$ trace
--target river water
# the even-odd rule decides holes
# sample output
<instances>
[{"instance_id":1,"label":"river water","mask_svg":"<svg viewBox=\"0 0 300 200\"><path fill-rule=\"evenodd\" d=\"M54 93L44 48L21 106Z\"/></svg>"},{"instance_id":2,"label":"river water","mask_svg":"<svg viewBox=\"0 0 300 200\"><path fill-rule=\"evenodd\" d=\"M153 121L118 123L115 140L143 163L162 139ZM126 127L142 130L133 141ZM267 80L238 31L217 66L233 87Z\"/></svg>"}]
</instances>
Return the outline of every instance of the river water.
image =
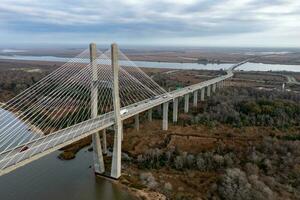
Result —
<instances>
[{"instance_id":1,"label":"river water","mask_svg":"<svg viewBox=\"0 0 300 200\"><path fill-rule=\"evenodd\" d=\"M213 70L226 69L233 65L231 64L213 64L209 63L209 64L187 63L183 63L161 62L139 61L134 61L135 64L140 67L166 68L179 69L196 69L201 70L199 69ZM252 71L291 71L300 72L300 66L298 65L290 65L274 64L252 63L250 62L245 64L238 68L239 70ZM10 56L0 55L0 59L11 59L22 60L45 61L53 61L66 62L72 58L59 57L51 56L24 56L18 55ZM126 64L126 62L121 61L121 64Z\"/></svg>"},{"instance_id":2,"label":"river water","mask_svg":"<svg viewBox=\"0 0 300 200\"><path fill-rule=\"evenodd\" d=\"M72 200L128 200L134 199L128 194L107 180L102 178L96 178L92 170L93 160L92 153L83 148L77 155L75 159L67 161L62 161L57 158L59 152L57 151L1 177L0 178L0 199L3 200ZM27 131L25 135L33 136L34 134L30 132L27 125L20 120L13 114L0 108L0 120L1 128L5 126L12 121L15 124L19 125L18 131ZM12 126L8 126L4 129L0 129L0 135Z\"/></svg>"},{"instance_id":3,"label":"river water","mask_svg":"<svg viewBox=\"0 0 300 200\"><path fill-rule=\"evenodd\" d=\"M111 182L102 178L96 178L91 167L92 163L92 153L83 148L77 155L75 159L67 161L58 160L57 156L59 152L55 152L16 170L10 173L0 177L0 199L3 200L126 200L132 200L133 198L126 192L122 190Z\"/></svg>"},{"instance_id":4,"label":"river water","mask_svg":"<svg viewBox=\"0 0 300 200\"><path fill-rule=\"evenodd\" d=\"M23 144L31 139L36 139L39 135L31 132L31 127L29 126L21 120L18 119L15 114L12 113L1 108L0 109L0 138L1 136L0 143L0 151L4 151L5 150L11 146L18 146L19 144ZM10 133L13 132L14 134L7 137L8 133ZM9 145L2 145L5 143L9 143Z\"/></svg>"}]
</instances>

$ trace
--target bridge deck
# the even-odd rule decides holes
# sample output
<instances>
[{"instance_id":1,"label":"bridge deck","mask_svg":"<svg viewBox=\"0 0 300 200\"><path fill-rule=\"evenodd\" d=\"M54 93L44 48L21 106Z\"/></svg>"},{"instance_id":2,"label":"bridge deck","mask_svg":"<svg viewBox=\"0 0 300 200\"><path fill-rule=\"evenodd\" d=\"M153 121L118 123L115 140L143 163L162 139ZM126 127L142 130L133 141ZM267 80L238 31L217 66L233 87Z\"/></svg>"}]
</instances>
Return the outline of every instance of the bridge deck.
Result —
<instances>
[{"instance_id":1,"label":"bridge deck","mask_svg":"<svg viewBox=\"0 0 300 200\"><path fill-rule=\"evenodd\" d=\"M84 138L96 132L106 128L114 124L114 117L113 112L110 112L93 119L88 120L65 129L55 132L44 137L33 141L27 144L28 149L24 151L20 151L24 145L21 146L12 150L9 150L0 154L0 175L5 174L15 169L46 155L72 143ZM172 101L173 99L184 95L208 86L215 83L225 80L233 76L232 70L237 67L247 62L248 61L244 61L235 65L234 65L228 70L226 75L220 76L213 79L170 92L169 95L163 95L155 99L151 100L146 100L130 106L126 107L128 112L120 117L124 120L137 114L145 111L162 104L166 102Z\"/></svg>"}]
</instances>

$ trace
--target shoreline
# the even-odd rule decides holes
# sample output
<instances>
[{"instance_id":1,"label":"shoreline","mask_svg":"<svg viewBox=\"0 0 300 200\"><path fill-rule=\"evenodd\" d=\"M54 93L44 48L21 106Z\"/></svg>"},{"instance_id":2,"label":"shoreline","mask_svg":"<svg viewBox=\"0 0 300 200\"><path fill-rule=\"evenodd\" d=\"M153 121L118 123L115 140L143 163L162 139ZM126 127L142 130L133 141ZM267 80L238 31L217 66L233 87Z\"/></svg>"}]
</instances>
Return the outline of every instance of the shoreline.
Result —
<instances>
[{"instance_id":1,"label":"shoreline","mask_svg":"<svg viewBox=\"0 0 300 200\"><path fill-rule=\"evenodd\" d=\"M13 69L17 71L21 69L19 65L34 65L35 69L42 70L38 73L45 72L50 72L62 66L66 62L54 61L46 61L30 60L8 59L0 59L0 70L10 70L12 67L5 67L5 64L11 65L15 65L17 66ZM193 66L186 68L181 68L178 65L184 66L185 63L175 62L169 62L165 61L160 63L167 63L171 66L162 66L158 67L154 65L160 61L140 61L143 62L150 62L148 63L154 62L153 66L149 65L150 66L140 67L140 68L148 70L148 69L153 70L163 70L163 73L166 69L168 71L179 70L183 70L190 71L188 70L205 71L219 71L222 69L212 67L210 69L209 65L215 65L209 62L207 68L205 64L189 63L185 64L193 64ZM253 69L238 69L235 71L254 73L268 73L272 72L273 73L296 74L296 75L300 74L300 70L298 71L293 70L299 64L293 63L295 64L287 63L289 64L275 62L271 63L255 62L250 62L250 64L265 65L278 65L277 67L281 65L286 66L292 67L292 69L285 69L283 66L283 69L276 69L272 70L272 66L267 69L258 69L257 67ZM229 63L215 63L216 66L221 66L225 64L231 64ZM198 69L195 65L199 65ZM5 68L1 69L3 65ZM171 64L174 63L174 66Z\"/></svg>"},{"instance_id":2,"label":"shoreline","mask_svg":"<svg viewBox=\"0 0 300 200\"><path fill-rule=\"evenodd\" d=\"M190 59L180 60L171 60L149 59L131 59L131 61L136 62L134 61L141 62L166 63L185 64L192 64L207 65L214 64L218 65L223 64L234 64L241 61L243 59L231 61L221 60L217 62L211 62L209 61L205 63L198 62L194 60ZM11 58L13 59L4 58L0 58L0 62L7 62L11 61L16 62L16 61L27 62L40 62L50 64L56 64L65 63L65 61L55 61L39 60L21 59L17 59ZM266 61L260 60L258 61L251 61L251 63L259 64L286 65L300 65L300 62L296 61L289 62L271 61ZM62 59L66 58L66 60L71 59L72 59L72 57L68 58L66 57L54 56ZM36 56L39 57L47 57L49 56ZM53 56L51 56L48 57L52 57Z\"/></svg>"},{"instance_id":3,"label":"shoreline","mask_svg":"<svg viewBox=\"0 0 300 200\"><path fill-rule=\"evenodd\" d=\"M121 174L123 175L117 180L105 176L97 175L96 174L96 178L99 178L104 179L111 182L113 184L120 188L120 189L129 193L133 198L137 200L141 199L146 200L165 200L167 199L165 195L156 191L149 191L149 189L148 188L142 189L138 189L125 184L122 181L122 177L125 174Z\"/></svg>"},{"instance_id":4,"label":"shoreline","mask_svg":"<svg viewBox=\"0 0 300 200\"><path fill-rule=\"evenodd\" d=\"M120 189L125 191L129 193L133 198L147 200L165 200L167 199L166 196L158 192L153 191L149 191L141 189L137 189L126 185L120 182L117 181L112 183L119 187L120 187Z\"/></svg>"}]
</instances>

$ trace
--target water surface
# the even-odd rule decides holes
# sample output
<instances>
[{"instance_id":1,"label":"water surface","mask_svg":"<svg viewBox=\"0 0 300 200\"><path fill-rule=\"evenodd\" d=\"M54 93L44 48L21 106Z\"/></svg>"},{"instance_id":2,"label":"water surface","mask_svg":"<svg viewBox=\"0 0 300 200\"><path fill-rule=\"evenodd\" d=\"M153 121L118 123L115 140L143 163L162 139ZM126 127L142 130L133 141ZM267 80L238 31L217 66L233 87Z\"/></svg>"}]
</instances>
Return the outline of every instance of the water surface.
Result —
<instances>
[{"instance_id":1,"label":"water surface","mask_svg":"<svg viewBox=\"0 0 300 200\"><path fill-rule=\"evenodd\" d=\"M182 63L166 62L138 61L134 61L135 64L140 67L166 68L179 69L184 69L213 70L226 69L233 65L231 64L215 64L207 63L209 64L187 63ZM300 72L300 66L298 65L290 65L274 64L252 63L250 62L236 69L238 69L248 71L291 71ZM12 59L21 60L44 61L51 61L66 62L73 58L49 56L26 56L18 55L10 56L0 55L0 59ZM124 64L128 62L124 61L119 63ZM86 63L90 60L86 59Z\"/></svg>"},{"instance_id":2,"label":"water surface","mask_svg":"<svg viewBox=\"0 0 300 200\"><path fill-rule=\"evenodd\" d=\"M9 149L15 146L20 146L18 145L23 144L32 139L32 140L41 136L37 133L32 133L31 131L32 127L27 123L26 123L20 119L14 114L4 109L0 108L0 152L4 150Z\"/></svg>"},{"instance_id":3,"label":"water surface","mask_svg":"<svg viewBox=\"0 0 300 200\"><path fill-rule=\"evenodd\" d=\"M96 178L91 167L92 163L92 153L87 151L87 148L83 148L77 155L75 159L68 161L62 161L57 158L59 152L55 152L16 170L10 173L0 177L0 190L1 200L80 200L133 200L131 196L109 181L101 178Z\"/></svg>"}]
</instances>

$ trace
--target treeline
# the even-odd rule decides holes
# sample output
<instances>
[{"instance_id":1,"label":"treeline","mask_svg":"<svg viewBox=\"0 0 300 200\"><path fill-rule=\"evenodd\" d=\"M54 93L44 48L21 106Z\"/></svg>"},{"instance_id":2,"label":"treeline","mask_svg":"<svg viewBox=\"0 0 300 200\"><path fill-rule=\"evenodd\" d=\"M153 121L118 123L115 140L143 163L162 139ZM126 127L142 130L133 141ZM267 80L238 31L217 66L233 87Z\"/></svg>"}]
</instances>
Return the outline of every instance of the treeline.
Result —
<instances>
[{"instance_id":1,"label":"treeline","mask_svg":"<svg viewBox=\"0 0 300 200\"><path fill-rule=\"evenodd\" d=\"M205 124L210 126L214 126L218 123L223 123L232 125L236 127L249 126L271 126L279 128L288 128L292 126L300 126L300 95L276 91L262 91L251 88L230 88L219 92L210 98L206 103L202 103L200 107L192 111L192 115L181 115L180 117L182 125L191 124Z\"/></svg>"},{"instance_id":2,"label":"treeline","mask_svg":"<svg viewBox=\"0 0 300 200\"><path fill-rule=\"evenodd\" d=\"M232 166L234 157L232 153L228 151L228 153L219 151L222 148L216 148L219 150L215 151L207 152L196 154L192 154L187 152L183 152L178 149L172 147L164 151L157 148L148 150L143 154L139 155L136 160L138 165L141 169L159 169L166 166L173 168L177 170L192 169L196 169L204 172L206 171L217 170L218 168L227 166L228 167Z\"/></svg>"},{"instance_id":3,"label":"treeline","mask_svg":"<svg viewBox=\"0 0 300 200\"><path fill-rule=\"evenodd\" d=\"M1 61L0 64L0 102L5 102L12 98L32 85L60 66L60 64L53 63L49 62L29 61L18 61L12 60L14 61Z\"/></svg>"},{"instance_id":4,"label":"treeline","mask_svg":"<svg viewBox=\"0 0 300 200\"><path fill-rule=\"evenodd\" d=\"M7 101L35 83L47 74L46 72L29 72L18 70L5 70L0 72L0 100L1 102L5 102Z\"/></svg>"}]
</instances>

